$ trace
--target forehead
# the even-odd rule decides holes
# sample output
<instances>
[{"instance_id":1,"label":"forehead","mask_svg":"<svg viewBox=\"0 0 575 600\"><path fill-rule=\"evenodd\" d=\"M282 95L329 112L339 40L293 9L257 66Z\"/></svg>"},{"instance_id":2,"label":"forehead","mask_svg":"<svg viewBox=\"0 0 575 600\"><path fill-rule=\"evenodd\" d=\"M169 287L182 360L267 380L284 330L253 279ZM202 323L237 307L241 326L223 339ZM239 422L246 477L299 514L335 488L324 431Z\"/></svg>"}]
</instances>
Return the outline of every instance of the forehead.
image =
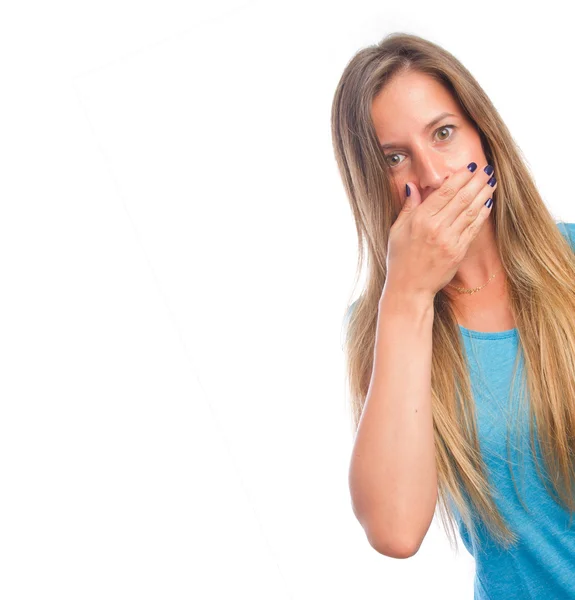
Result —
<instances>
[{"instance_id":1,"label":"forehead","mask_svg":"<svg viewBox=\"0 0 575 600\"><path fill-rule=\"evenodd\" d=\"M430 76L422 73L405 73L394 76L384 87L373 100L371 110L372 119L380 142L384 143L398 140L407 134L412 133L416 134L424 133L424 127L433 119L442 112L449 112L458 115L462 114L459 105L447 88Z\"/></svg>"}]
</instances>

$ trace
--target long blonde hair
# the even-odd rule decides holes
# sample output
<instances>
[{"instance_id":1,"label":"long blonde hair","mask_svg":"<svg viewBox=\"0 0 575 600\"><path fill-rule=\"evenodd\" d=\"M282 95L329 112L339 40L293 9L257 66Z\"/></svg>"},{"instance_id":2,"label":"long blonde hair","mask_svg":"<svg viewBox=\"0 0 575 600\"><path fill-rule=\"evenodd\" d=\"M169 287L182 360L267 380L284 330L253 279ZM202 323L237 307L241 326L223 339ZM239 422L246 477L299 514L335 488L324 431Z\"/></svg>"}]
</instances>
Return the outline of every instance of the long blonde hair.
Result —
<instances>
[{"instance_id":1,"label":"long blonde hair","mask_svg":"<svg viewBox=\"0 0 575 600\"><path fill-rule=\"evenodd\" d=\"M349 394L353 431L357 432L371 377L379 300L386 278L386 265L389 229L397 217L389 169L378 142L371 116L372 101L391 77L408 70L427 74L446 86L478 130L486 158L498 174L497 198L491 213L519 339L514 378L521 350L524 356L528 397L531 451L537 465L535 429L539 438L545 469L554 487L551 491L537 466L537 473L547 489L572 515L575 509L574 491L575 479L573 452L575 433L575 254L542 200L520 150L491 101L471 74L454 56L436 44L415 35L395 31L376 44L359 50L346 65L334 95L331 116L332 141L339 172L352 210L358 238L358 259L355 283L366 265L366 283L349 316L344 345L346 360L346 390ZM454 531L455 519L451 504L455 505L475 542L477 538L472 508L502 547L519 541L497 509L478 441L474 401L458 323L445 292L441 289L434 298L433 346L431 374L432 408L438 484L438 503L442 523L452 545L457 545Z\"/></svg>"}]
</instances>

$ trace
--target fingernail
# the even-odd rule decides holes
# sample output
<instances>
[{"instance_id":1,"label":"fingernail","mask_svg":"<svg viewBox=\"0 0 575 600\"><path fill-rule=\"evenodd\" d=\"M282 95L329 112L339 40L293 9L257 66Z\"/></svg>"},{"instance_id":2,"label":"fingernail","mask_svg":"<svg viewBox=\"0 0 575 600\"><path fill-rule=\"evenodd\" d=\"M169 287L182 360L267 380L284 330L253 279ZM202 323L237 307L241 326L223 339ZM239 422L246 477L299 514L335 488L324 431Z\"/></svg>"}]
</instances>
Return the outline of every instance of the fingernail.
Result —
<instances>
[{"instance_id":1,"label":"fingernail","mask_svg":"<svg viewBox=\"0 0 575 600\"><path fill-rule=\"evenodd\" d=\"M466 167L472 172L476 171L477 165L475 162L472 162Z\"/></svg>"},{"instance_id":2,"label":"fingernail","mask_svg":"<svg viewBox=\"0 0 575 600\"><path fill-rule=\"evenodd\" d=\"M409 198L411 191L410 193L410 189L407 183L406 186L406 196L408 196Z\"/></svg>"}]
</instances>

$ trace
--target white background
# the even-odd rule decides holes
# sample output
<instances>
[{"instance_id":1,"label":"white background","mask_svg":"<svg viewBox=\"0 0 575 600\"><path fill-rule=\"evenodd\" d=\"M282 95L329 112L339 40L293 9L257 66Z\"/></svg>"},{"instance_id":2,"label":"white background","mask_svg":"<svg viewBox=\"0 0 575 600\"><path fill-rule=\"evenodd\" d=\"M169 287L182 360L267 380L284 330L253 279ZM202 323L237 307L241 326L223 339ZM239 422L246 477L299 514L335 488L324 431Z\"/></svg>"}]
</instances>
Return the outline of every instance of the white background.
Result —
<instances>
[{"instance_id":1,"label":"white background","mask_svg":"<svg viewBox=\"0 0 575 600\"><path fill-rule=\"evenodd\" d=\"M445 46L471 71L494 102L525 155L547 205L557 219L574 222L573 169L572 22L553 1L532 9L524 3L314 1L106 2L18 2L0 12L1 204L0 229L0 595L2 599L216 599L472 599L474 563L460 540L460 555L453 555L437 515L419 552L409 560L388 559L371 548L351 509L347 480L352 438L345 397L341 325L356 265L354 224L333 159L329 119L333 93L346 63L356 51L394 31L415 33Z\"/></svg>"}]
</instances>

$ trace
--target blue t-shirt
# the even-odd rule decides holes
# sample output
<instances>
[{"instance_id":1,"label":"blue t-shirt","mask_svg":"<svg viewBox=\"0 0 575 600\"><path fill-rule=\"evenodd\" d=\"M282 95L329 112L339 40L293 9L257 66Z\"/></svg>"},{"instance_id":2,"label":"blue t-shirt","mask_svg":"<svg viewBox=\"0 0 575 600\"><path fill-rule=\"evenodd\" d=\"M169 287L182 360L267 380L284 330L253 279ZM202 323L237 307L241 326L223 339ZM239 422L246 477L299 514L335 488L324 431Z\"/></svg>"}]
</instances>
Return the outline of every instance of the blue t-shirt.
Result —
<instances>
[{"instance_id":1,"label":"blue t-shirt","mask_svg":"<svg viewBox=\"0 0 575 600\"><path fill-rule=\"evenodd\" d=\"M474 547L468 531L459 514L455 511L461 537L466 548L475 558L474 600L486 600L575 599L575 516L569 529L569 515L549 494L540 480L531 454L526 386L523 412L520 416L519 439L516 435L518 394L524 371L523 354L519 352L515 384L510 404L509 398L519 340L517 329L495 332L476 332L459 325L466 353L475 405L479 443L489 479L494 488L496 505L509 526L519 538L518 543L506 550L497 545L485 527L473 516L479 538L478 547ZM509 471L506 444L508 423L511 428L510 457L513 462L513 475L523 501L529 512L524 509L518 497ZM575 251L575 223L557 222L558 227ZM540 472L545 476L539 445L536 443ZM354 303L346 315L345 322L349 320Z\"/></svg>"},{"instance_id":2,"label":"blue t-shirt","mask_svg":"<svg viewBox=\"0 0 575 600\"><path fill-rule=\"evenodd\" d=\"M478 525L479 547L473 547L469 532L456 512L460 534L466 548L475 557L476 571L474 586L474 600L575 599L575 516L569 528L569 513L555 502L540 480L531 453L529 430L527 387L525 391L524 409L520 415L519 439L516 435L519 386L524 374L523 355L520 351L513 396L509 402L513 371L519 341L517 329L489 333L469 330L459 325L466 351L475 403L479 442L490 480L495 490L495 503L509 526L519 538L518 543L506 550L497 546L484 526ZM510 450L514 478L527 512L520 502L508 467L506 439L508 423L511 427ZM558 227L575 251L575 224L559 222ZM539 444L536 437L536 451L539 458L539 469L551 488L550 480L545 474Z\"/></svg>"}]
</instances>

